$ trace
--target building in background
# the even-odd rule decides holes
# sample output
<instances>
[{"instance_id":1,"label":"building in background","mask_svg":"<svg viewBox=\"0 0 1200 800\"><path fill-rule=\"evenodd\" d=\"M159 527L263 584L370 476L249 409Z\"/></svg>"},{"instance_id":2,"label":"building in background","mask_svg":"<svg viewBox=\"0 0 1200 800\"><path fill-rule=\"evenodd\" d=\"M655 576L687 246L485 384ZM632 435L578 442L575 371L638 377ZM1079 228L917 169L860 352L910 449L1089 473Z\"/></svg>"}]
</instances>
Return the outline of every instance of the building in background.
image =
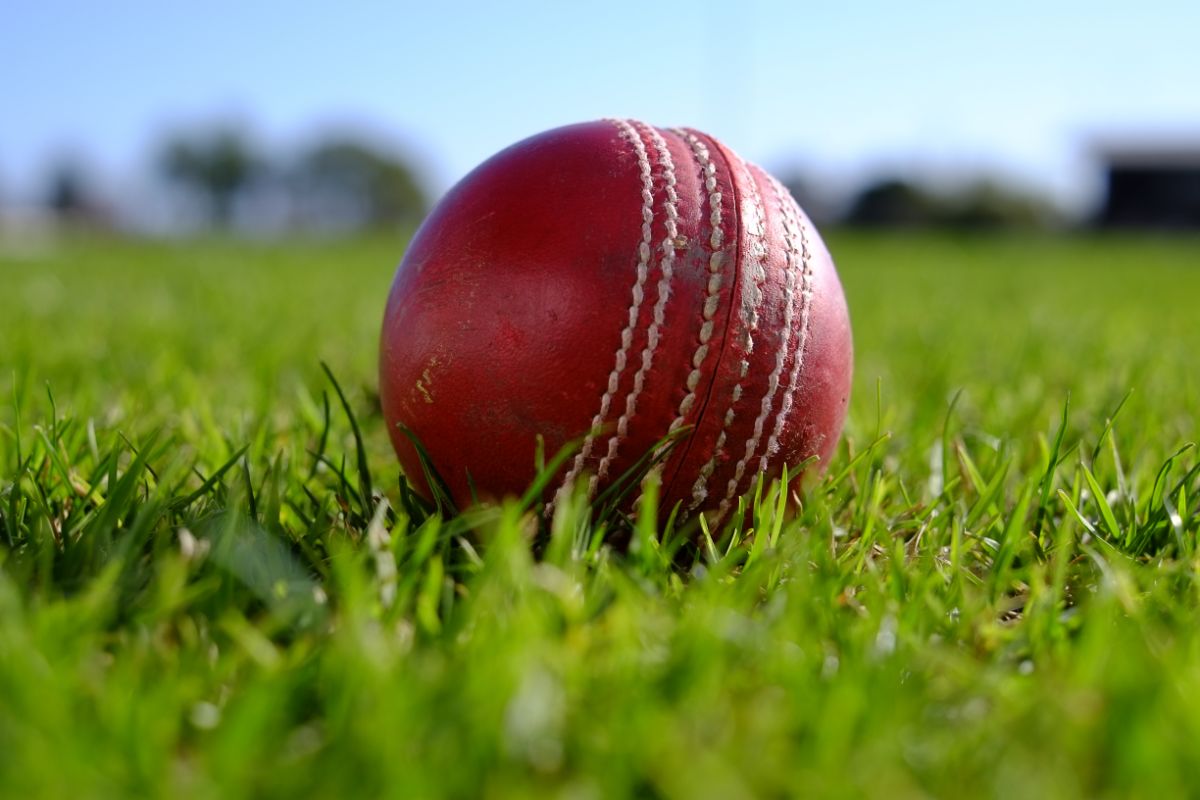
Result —
<instances>
[{"instance_id":1,"label":"building in background","mask_svg":"<svg viewBox=\"0 0 1200 800\"><path fill-rule=\"evenodd\" d=\"M1200 136L1191 145L1175 143L1155 146L1149 144L1104 146L1096 148L1105 171L1104 198L1096 220L1100 226L1118 228L1200 229Z\"/></svg>"}]
</instances>

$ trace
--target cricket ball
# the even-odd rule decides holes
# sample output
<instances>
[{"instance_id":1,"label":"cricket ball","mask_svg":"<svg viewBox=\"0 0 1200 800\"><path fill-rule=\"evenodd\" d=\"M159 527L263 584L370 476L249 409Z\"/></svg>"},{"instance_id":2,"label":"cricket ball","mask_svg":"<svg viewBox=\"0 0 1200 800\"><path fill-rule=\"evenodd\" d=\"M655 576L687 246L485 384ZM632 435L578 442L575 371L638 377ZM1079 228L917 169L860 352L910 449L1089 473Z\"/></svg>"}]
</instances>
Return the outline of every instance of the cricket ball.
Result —
<instances>
[{"instance_id":1,"label":"cricket ball","mask_svg":"<svg viewBox=\"0 0 1200 800\"><path fill-rule=\"evenodd\" d=\"M661 508L725 513L761 472L770 477L808 461L810 474L823 470L840 437L850 390L853 347L847 307L832 259L810 220L778 181L711 136L692 129L660 129L634 120L604 120L559 128L526 139L491 157L448 192L418 230L394 277L382 328L380 363L381 405L402 467L419 492L429 493L417 452L402 426L416 435L458 504L524 493L534 478L539 435L547 458L573 441L578 445L543 497L552 504L580 480L594 497L675 432L679 439L660 458Z\"/></svg>"}]
</instances>

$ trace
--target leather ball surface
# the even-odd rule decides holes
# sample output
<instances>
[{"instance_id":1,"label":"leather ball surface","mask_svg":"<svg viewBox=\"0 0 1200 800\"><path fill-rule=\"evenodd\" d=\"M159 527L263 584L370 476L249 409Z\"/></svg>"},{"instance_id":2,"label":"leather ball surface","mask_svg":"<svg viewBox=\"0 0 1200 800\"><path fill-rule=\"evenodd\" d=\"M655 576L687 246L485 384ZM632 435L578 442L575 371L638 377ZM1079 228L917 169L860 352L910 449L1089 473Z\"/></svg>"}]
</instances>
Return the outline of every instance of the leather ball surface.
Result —
<instances>
[{"instance_id":1,"label":"leather ball surface","mask_svg":"<svg viewBox=\"0 0 1200 800\"><path fill-rule=\"evenodd\" d=\"M470 505L472 485L480 499L524 493L534 477L537 436L544 437L546 457L582 436L582 446L547 490L547 501L577 480L585 480L593 497L671 432L687 428L660 468L662 507L725 512L761 471L773 476L816 455L821 470L836 447L846 412L852 372L852 340L847 308L833 261L813 225L779 182L709 135L690 129L665 130L630 120L605 120L554 129L510 146L475 169L444 197L421 226L399 267L388 299L381 337L380 384L382 407L403 469L420 492L428 493L415 450L397 423L414 431L460 506Z\"/></svg>"}]
</instances>

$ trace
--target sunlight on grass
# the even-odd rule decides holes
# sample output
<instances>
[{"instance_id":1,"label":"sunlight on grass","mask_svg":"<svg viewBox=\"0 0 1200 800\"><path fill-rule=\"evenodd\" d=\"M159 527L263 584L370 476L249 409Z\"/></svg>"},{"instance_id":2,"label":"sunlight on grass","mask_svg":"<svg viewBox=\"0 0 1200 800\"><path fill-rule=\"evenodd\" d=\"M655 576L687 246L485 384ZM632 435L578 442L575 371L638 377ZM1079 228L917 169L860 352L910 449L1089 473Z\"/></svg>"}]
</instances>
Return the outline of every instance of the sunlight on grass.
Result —
<instances>
[{"instance_id":1,"label":"sunlight on grass","mask_svg":"<svg viewBox=\"0 0 1200 800\"><path fill-rule=\"evenodd\" d=\"M372 390L378 317L401 243L383 240L304 246L80 242L40 262L0 262L0 366L0 665L0 794L15 796L655 796L672 797L981 795L1078 797L1194 793L1200 774L1191 750L1200 732L1200 664L1196 418L1200 241L1114 238L1053 239L832 236L855 324L858 371L846 439L826 474L797 505L775 485L756 487L731 525L714 530L659 525L652 488L632 520L568 497L548 523L528 499L443 517L413 495L396 467Z\"/></svg>"}]
</instances>

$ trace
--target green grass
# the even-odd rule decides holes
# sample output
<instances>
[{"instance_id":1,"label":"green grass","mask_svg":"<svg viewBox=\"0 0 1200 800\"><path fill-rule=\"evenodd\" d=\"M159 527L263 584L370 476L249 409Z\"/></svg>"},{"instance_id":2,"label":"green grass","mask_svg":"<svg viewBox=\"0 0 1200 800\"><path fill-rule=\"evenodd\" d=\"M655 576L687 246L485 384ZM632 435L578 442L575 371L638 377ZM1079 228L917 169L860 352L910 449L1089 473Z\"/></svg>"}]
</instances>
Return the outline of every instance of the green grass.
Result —
<instances>
[{"instance_id":1,"label":"green grass","mask_svg":"<svg viewBox=\"0 0 1200 800\"><path fill-rule=\"evenodd\" d=\"M740 525L693 549L643 519L626 552L592 544L583 508L568 506L541 553L533 552L534 519L514 504L441 520L406 501L373 392L377 322L401 241L152 244L78 240L31 260L0 254L0 797L393 797L1182 796L1200 792L1199 460L1192 449L1200 406L1200 240L1135 238L1026 239L839 235L831 237L852 307L858 364L847 437L825 480L794 510L765 488ZM362 432L360 446L322 361L329 365Z\"/></svg>"}]
</instances>

